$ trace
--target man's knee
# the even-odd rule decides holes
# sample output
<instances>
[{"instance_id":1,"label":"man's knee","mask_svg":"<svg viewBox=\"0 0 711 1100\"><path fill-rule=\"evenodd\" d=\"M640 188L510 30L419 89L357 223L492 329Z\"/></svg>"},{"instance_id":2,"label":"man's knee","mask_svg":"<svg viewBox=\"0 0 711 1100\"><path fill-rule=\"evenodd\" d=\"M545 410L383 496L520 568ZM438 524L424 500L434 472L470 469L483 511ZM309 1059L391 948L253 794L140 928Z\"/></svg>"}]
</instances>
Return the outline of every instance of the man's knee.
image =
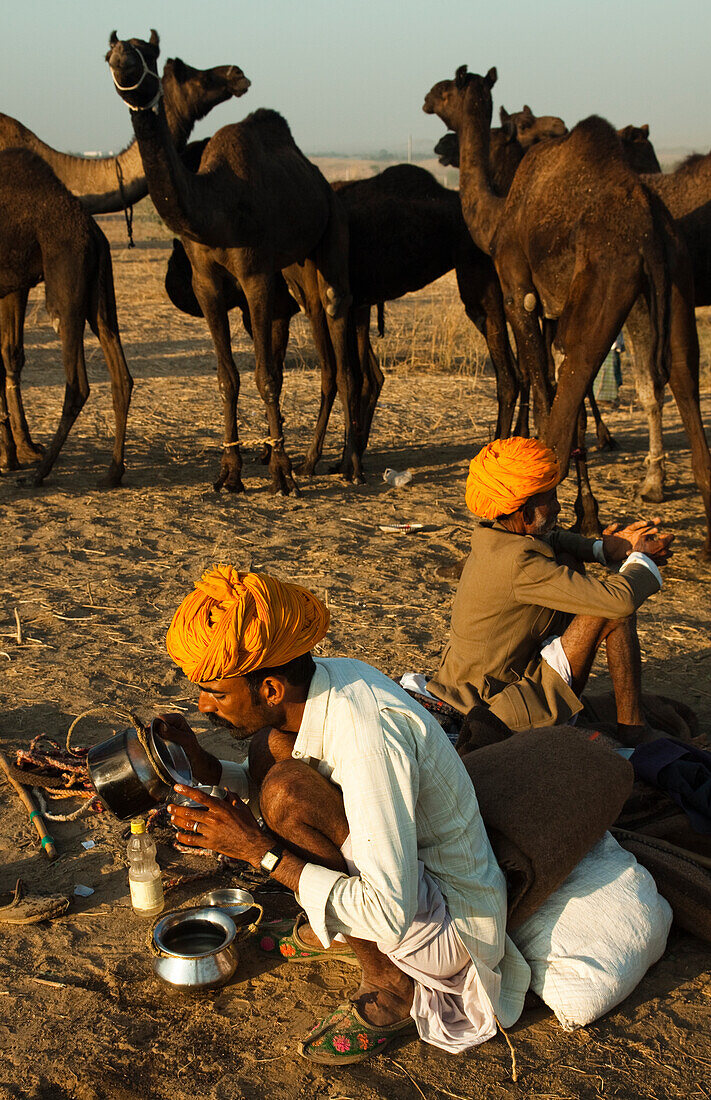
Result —
<instances>
[{"instance_id":1,"label":"man's knee","mask_svg":"<svg viewBox=\"0 0 711 1100\"><path fill-rule=\"evenodd\" d=\"M265 727L254 735L250 742L248 761L249 771L252 778L257 785L261 785L270 769L278 762L290 759L295 741L295 735L282 732L270 727Z\"/></svg>"},{"instance_id":2,"label":"man's knee","mask_svg":"<svg viewBox=\"0 0 711 1100\"><path fill-rule=\"evenodd\" d=\"M260 808L263 819L269 828L275 832L280 833L283 827L298 816L302 817L314 797L314 779L321 778L306 763L291 758L278 761L271 766L262 784L260 795Z\"/></svg>"}]
</instances>

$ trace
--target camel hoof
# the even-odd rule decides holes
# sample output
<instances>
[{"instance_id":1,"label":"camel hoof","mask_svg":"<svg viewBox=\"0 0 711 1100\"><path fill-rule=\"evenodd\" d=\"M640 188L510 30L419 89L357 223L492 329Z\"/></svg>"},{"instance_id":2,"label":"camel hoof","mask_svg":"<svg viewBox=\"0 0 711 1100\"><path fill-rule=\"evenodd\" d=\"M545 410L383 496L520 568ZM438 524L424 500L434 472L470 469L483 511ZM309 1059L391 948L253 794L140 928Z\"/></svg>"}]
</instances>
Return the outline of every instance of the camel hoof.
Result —
<instances>
[{"instance_id":1,"label":"camel hoof","mask_svg":"<svg viewBox=\"0 0 711 1100\"><path fill-rule=\"evenodd\" d=\"M314 462L305 461L294 466L295 472L302 476L310 478L314 476L316 468L316 463Z\"/></svg>"},{"instance_id":2,"label":"camel hoof","mask_svg":"<svg viewBox=\"0 0 711 1100\"><path fill-rule=\"evenodd\" d=\"M611 435L598 441L597 449L601 452L614 451L619 449L619 445Z\"/></svg>"},{"instance_id":3,"label":"camel hoof","mask_svg":"<svg viewBox=\"0 0 711 1100\"><path fill-rule=\"evenodd\" d=\"M231 476L227 474L220 476L213 484L214 491L219 492L224 488L226 491L234 493L245 493L246 491L244 484L239 476Z\"/></svg>"}]
</instances>

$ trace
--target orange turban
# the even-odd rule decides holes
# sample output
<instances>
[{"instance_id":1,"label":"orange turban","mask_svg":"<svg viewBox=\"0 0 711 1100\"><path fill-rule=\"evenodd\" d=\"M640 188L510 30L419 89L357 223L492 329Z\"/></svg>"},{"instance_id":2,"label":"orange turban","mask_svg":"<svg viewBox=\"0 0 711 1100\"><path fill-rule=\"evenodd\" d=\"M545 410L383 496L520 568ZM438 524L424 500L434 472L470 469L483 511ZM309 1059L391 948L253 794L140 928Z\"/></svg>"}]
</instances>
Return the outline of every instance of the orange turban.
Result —
<instances>
[{"instance_id":1,"label":"orange turban","mask_svg":"<svg viewBox=\"0 0 711 1100\"><path fill-rule=\"evenodd\" d=\"M484 519L493 520L500 516L511 514L519 508L532 496L549 491L560 482L560 472L558 462L553 452L538 440L513 437L508 439L496 440L484 447L470 463L465 496L467 507L476 515Z\"/></svg>"},{"instance_id":2,"label":"orange turban","mask_svg":"<svg viewBox=\"0 0 711 1100\"><path fill-rule=\"evenodd\" d=\"M218 565L203 574L194 591L183 600L175 613L166 638L167 651L192 682L208 682L244 674L261 667L279 666L309 651L327 632L330 616L325 606L308 590L264 574L239 572L229 565Z\"/></svg>"}]
</instances>

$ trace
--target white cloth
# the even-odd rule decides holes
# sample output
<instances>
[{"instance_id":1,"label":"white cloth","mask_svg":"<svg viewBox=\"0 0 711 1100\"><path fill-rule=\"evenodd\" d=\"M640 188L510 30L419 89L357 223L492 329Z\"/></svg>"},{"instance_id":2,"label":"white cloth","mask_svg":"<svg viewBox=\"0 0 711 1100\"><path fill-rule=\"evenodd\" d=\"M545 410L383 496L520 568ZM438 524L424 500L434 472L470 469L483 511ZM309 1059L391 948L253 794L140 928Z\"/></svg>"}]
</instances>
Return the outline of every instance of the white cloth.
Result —
<instances>
[{"instance_id":1,"label":"white cloth","mask_svg":"<svg viewBox=\"0 0 711 1100\"><path fill-rule=\"evenodd\" d=\"M542 659L570 686L572 686L572 670L560 636L551 636L545 640L540 652ZM577 719L577 714L572 717Z\"/></svg>"},{"instance_id":2,"label":"white cloth","mask_svg":"<svg viewBox=\"0 0 711 1100\"><path fill-rule=\"evenodd\" d=\"M388 677L362 662L341 658L317 660L293 756L310 764L341 789L359 877L349 876L315 864L307 864L301 874L297 896L315 933L326 947L338 932L374 941L390 952L411 927L418 908L418 860L440 889L455 926L500 1023L506 1028L518 1020L530 979L530 969L506 933L507 889L485 831L472 784L462 763L436 720Z\"/></svg>"},{"instance_id":3,"label":"white cloth","mask_svg":"<svg viewBox=\"0 0 711 1100\"><path fill-rule=\"evenodd\" d=\"M413 1002L410 1014L415 1021L420 1038L452 1054L459 1053L492 1038L497 1029L494 1011L478 974L447 910L441 890L418 861L418 899L417 912L411 926L398 944L387 953L397 967L414 980ZM359 871L352 859L350 835L341 849L350 874L358 875Z\"/></svg>"}]
</instances>

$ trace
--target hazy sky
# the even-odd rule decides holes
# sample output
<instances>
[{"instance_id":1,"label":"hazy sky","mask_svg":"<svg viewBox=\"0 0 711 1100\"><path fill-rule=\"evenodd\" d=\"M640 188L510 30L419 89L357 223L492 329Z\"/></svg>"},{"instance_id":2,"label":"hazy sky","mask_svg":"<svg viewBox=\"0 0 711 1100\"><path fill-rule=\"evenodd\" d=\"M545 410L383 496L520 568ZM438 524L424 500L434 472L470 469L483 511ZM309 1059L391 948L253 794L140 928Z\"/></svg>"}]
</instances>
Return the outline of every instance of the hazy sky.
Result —
<instances>
[{"instance_id":1,"label":"hazy sky","mask_svg":"<svg viewBox=\"0 0 711 1100\"><path fill-rule=\"evenodd\" d=\"M115 93L103 58L112 27L123 37L146 37L152 25L160 32L163 59L176 55L198 68L235 62L253 82L247 96L216 109L194 132L200 137L260 106L277 108L287 119L304 152L373 152L386 148L402 155L411 134L415 151L426 152L443 133L442 123L420 111L424 95L435 81L450 76L462 62L479 73L496 64L495 112L502 103L512 112L528 102L537 114L560 114L569 125L596 111L618 126L648 122L657 148L711 148L709 57L711 5L708 0L521 0L350 0L120 0L19 0L5 8L0 46L0 110L21 120L48 143L65 150L118 150L133 137L128 111Z\"/></svg>"}]
</instances>

